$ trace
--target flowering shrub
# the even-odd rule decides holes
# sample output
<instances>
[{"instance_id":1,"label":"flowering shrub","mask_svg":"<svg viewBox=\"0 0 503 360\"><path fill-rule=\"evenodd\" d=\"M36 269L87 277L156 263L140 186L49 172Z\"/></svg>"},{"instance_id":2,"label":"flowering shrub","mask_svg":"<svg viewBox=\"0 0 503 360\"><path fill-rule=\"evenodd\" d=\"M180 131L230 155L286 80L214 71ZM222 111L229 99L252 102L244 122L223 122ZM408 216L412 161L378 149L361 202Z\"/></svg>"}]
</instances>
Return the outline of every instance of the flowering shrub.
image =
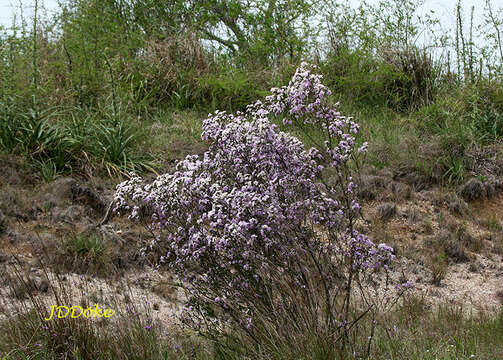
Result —
<instances>
[{"instance_id":1,"label":"flowering shrub","mask_svg":"<svg viewBox=\"0 0 503 360\"><path fill-rule=\"evenodd\" d=\"M341 116L326 99L331 93L321 82L321 76L312 73L307 64L303 63L287 86L271 90L272 95L249 106L244 113L229 114L224 112L211 113L203 124L203 139L209 142L210 148L202 157L189 156L178 164L174 173L159 176L153 183L143 184L141 178L135 177L118 185L115 197L115 211L130 210L132 219L137 217L141 206L147 206L153 210L152 227L157 235L151 247L159 246L167 251L159 259L175 271L188 293L187 320L204 334L216 336L225 332L229 323L242 331L242 335L262 345L271 342L269 333L279 334L289 344L299 343L295 336L308 330L326 333L331 347L337 340L346 339L352 321L350 307L354 284L365 290L363 283L382 276L380 270L386 271L394 257L392 248L384 244L377 245L354 228L360 208L357 200L351 165L366 148L366 144L356 149L356 137L360 126L350 118ZM299 130L318 129L326 138L325 142L307 150L299 139L279 129L276 120L281 120L285 127L294 127ZM332 174L333 181L326 181L326 173Z\"/></svg>"}]
</instances>

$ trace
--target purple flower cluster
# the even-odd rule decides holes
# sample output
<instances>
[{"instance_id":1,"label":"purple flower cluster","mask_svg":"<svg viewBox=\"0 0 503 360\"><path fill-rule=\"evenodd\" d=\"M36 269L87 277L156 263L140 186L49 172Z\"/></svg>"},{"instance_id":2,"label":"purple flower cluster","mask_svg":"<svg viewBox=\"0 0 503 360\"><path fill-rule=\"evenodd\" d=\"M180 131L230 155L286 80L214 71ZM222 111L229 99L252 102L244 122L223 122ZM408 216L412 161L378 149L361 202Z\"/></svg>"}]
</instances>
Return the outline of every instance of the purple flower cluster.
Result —
<instances>
[{"instance_id":1,"label":"purple flower cluster","mask_svg":"<svg viewBox=\"0 0 503 360\"><path fill-rule=\"evenodd\" d=\"M302 63L291 80L288 86L271 89L272 94L266 97L264 102L258 101L247 108L248 113L256 117L264 117L272 114L276 116L283 115L283 125L315 125L323 129L327 134L325 149L332 161L334 167L338 167L348 161L355 145L355 138L359 130L359 125L350 118L342 116L336 109L338 103L334 105L327 105L327 98L331 95L331 91L321 82L323 75L312 73L310 69L315 67L306 63ZM357 154L367 151L367 143L357 149Z\"/></svg>"},{"instance_id":2,"label":"purple flower cluster","mask_svg":"<svg viewBox=\"0 0 503 360\"><path fill-rule=\"evenodd\" d=\"M353 226L360 209L348 161L367 149L365 144L357 150L355 145L359 127L351 118L343 117L327 99L331 92L321 82L321 75L312 74L308 64L303 63L287 86L270 90L273 94L249 106L244 113L229 114L217 111L203 121L203 139L211 145L203 156L188 156L178 163L174 172L162 175L149 184L144 184L140 178L135 176L117 186L114 211L128 210L135 219L143 205L153 210L152 227L158 234L156 240L166 251L161 260L171 265L186 284L192 299L202 299L212 306L226 307L226 299L235 298L248 291L265 295L272 267L282 273L289 273L302 288L308 288L303 267L307 253L319 267L322 261L334 262L342 256L339 266L350 263L349 272L372 271L384 267L393 259L393 249L383 244L376 245L366 236L355 231ZM308 126L319 128L326 137L324 144L307 150L299 139L278 129L275 120L282 120L283 124L303 129ZM330 185L324 180L324 172L331 168L335 181ZM251 317L246 315L246 327L252 327Z\"/></svg>"},{"instance_id":3,"label":"purple flower cluster","mask_svg":"<svg viewBox=\"0 0 503 360\"><path fill-rule=\"evenodd\" d=\"M395 288L400 291L406 290L414 288L414 284L410 281L408 281L404 283L399 284L401 283L395 285Z\"/></svg>"},{"instance_id":4,"label":"purple flower cluster","mask_svg":"<svg viewBox=\"0 0 503 360\"><path fill-rule=\"evenodd\" d=\"M387 271L388 264L395 259L393 248L383 243L376 245L365 235L354 230L351 236L346 236L348 247L346 253L347 256L352 259L352 267L356 270L377 269L384 267Z\"/></svg>"},{"instance_id":5,"label":"purple flower cluster","mask_svg":"<svg viewBox=\"0 0 503 360\"><path fill-rule=\"evenodd\" d=\"M321 169L316 160L317 150L305 151L301 142L292 136L281 131L266 118L254 118L250 120L241 114L235 116L218 111L203 122L203 138L211 142L210 150L202 157L190 156L180 163L174 173L160 176L151 184L141 185L141 179L134 177L118 186L115 196L117 206L115 210L134 202L130 216L137 217L140 205L149 204L154 210L153 220L158 230L169 230L164 240L169 250L163 258L180 269L187 270L185 266L199 262L204 264L208 281L216 280L224 270L239 269L240 277L236 276L234 280L243 286L269 263L270 257L281 257L286 261L297 241L293 234L309 224L318 224L333 227L339 222L342 214L340 203L325 193L317 181Z\"/></svg>"}]
</instances>

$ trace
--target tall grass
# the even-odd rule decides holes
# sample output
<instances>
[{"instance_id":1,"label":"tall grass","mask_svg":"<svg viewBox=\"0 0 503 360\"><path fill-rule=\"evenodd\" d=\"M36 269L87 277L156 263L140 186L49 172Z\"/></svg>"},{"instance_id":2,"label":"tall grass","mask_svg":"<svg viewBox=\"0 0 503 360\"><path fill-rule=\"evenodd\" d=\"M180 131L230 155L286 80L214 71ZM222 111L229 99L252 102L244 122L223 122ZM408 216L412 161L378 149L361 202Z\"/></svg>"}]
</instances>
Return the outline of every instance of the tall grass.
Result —
<instances>
[{"instance_id":1,"label":"tall grass","mask_svg":"<svg viewBox=\"0 0 503 360\"><path fill-rule=\"evenodd\" d=\"M58 359L62 358L79 360L112 359L208 359L207 352L201 345L199 340L177 328L169 327L153 321L151 309L145 301L135 297L127 283L122 284L130 300L125 303L122 297L113 293L112 287L107 288L103 295L94 295L97 299L85 294L92 291L93 285L88 278L80 277L77 285L83 290L70 289L61 274L53 273L44 266L43 271L44 277L49 280L48 296L43 296L32 279L25 275L19 264L0 270L7 284L7 288L1 288L2 299L0 303L0 328L3 334L0 338L0 355L2 360L21 359ZM109 319L77 318L54 318L48 321L44 320L49 318L51 306L55 305L93 307L96 303L101 308L113 309L116 313ZM6 302L10 297L16 295L24 301ZM74 240L74 244L78 244L81 240Z\"/></svg>"},{"instance_id":2,"label":"tall grass","mask_svg":"<svg viewBox=\"0 0 503 360\"><path fill-rule=\"evenodd\" d=\"M105 291L102 298L91 300L97 302L101 308L110 308L117 311L111 319L64 318L47 321L51 305L69 305L95 306L86 299L86 292L92 292L93 284L87 277L80 277L77 281L79 286L71 291L62 274L54 273L42 261L42 271L49 284L47 296L42 294L30 277L22 271L20 264L0 268L5 284L0 290L0 331L0 355L4 360L25 359L141 359L241 359L245 358L265 360L256 344L240 338L230 331L223 332L225 338L213 343L175 325L162 324L153 320L150 307L142 300L134 296L127 283L123 283L124 293L129 294L129 301L125 303L121 295L114 293L111 287ZM267 344L275 349L266 359L311 359L316 360L335 359L432 359L475 359L488 360L499 359L503 354L503 311L493 315L480 312L471 314L461 307L450 304L431 308L419 294L409 294L394 311L366 318L351 330L354 342L344 353L338 354L327 353L320 345L324 342L315 331L303 334L301 341L306 347L299 353L299 347L289 342L284 333L269 332ZM76 239L71 243L79 244L82 240ZM14 296L24 300L11 301ZM368 348L370 336L373 344Z\"/></svg>"}]
</instances>

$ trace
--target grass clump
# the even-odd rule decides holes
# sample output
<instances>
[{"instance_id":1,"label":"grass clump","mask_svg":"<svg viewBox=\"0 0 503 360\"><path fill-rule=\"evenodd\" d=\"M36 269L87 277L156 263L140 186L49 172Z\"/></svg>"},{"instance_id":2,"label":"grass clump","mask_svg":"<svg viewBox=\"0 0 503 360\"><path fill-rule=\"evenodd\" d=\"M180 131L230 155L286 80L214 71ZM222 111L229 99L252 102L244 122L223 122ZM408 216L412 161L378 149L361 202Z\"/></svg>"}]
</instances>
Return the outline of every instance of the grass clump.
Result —
<instances>
[{"instance_id":1,"label":"grass clump","mask_svg":"<svg viewBox=\"0 0 503 360\"><path fill-rule=\"evenodd\" d=\"M79 255L87 255L98 256L103 254L106 250L108 245L106 240L103 237L96 233L91 233L89 234L81 234L71 237L69 241L67 246L69 251Z\"/></svg>"},{"instance_id":2,"label":"grass clump","mask_svg":"<svg viewBox=\"0 0 503 360\"><path fill-rule=\"evenodd\" d=\"M503 337L501 333L503 326L503 315L501 311L495 317L483 313L476 315L467 315L462 307L450 306L440 306L429 310L422 301L411 300L411 304L404 304L401 309L408 312L399 312L392 314L387 327L388 331L381 328L376 337L374 359L412 359L416 360L423 359L497 359L503 355L502 351Z\"/></svg>"},{"instance_id":3,"label":"grass clump","mask_svg":"<svg viewBox=\"0 0 503 360\"><path fill-rule=\"evenodd\" d=\"M0 148L7 152L24 155L28 158L35 168L39 170L44 180L49 182L61 174L67 174L73 171L84 173L90 168L103 171L110 176L125 174L131 171L140 171L146 169L152 169L152 162L147 154L141 154L139 147L141 140L145 137L138 127L133 125L131 121L124 119L113 121L107 118L102 119L96 114L90 113L78 108L61 112L48 110L38 115L32 111L18 113L14 119L8 118L2 123L0 130Z\"/></svg>"},{"instance_id":4,"label":"grass clump","mask_svg":"<svg viewBox=\"0 0 503 360\"><path fill-rule=\"evenodd\" d=\"M103 234L93 231L88 231L82 233L67 237L63 244L63 249L52 249L55 253L52 258L52 265L54 268L84 274L93 274L99 276L106 276L116 269L115 254L116 249L108 238Z\"/></svg>"},{"instance_id":5,"label":"grass clump","mask_svg":"<svg viewBox=\"0 0 503 360\"><path fill-rule=\"evenodd\" d=\"M99 303L100 308L110 308L117 311L112 318L73 318L69 316L62 318L55 317L47 321L49 317L51 306L56 305L74 306L78 304L75 296L61 277L58 275L51 278L51 300L41 298L34 293L29 296L27 302L6 304L7 294L2 293L2 300L0 308L0 329L4 334L0 339L0 353L3 359L59 359L63 358L76 360L107 359L209 359L198 339L189 334L185 334L180 329L170 328L153 321L144 303L123 304L117 293L104 303ZM25 281L19 270L13 270ZM81 303L82 308L94 305Z\"/></svg>"}]
</instances>

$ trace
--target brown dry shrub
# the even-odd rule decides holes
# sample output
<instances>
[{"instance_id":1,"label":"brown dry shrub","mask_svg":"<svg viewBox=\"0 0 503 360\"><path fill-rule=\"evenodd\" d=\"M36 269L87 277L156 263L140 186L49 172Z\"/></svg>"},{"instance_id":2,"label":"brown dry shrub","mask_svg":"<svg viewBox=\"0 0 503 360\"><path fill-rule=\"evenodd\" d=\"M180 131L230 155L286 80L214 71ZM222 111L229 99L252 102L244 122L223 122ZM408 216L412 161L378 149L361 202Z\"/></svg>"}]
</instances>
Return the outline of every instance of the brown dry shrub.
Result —
<instances>
[{"instance_id":1,"label":"brown dry shrub","mask_svg":"<svg viewBox=\"0 0 503 360\"><path fill-rule=\"evenodd\" d=\"M503 236L502 234L498 234L494 239L493 237L492 252L499 255L503 255Z\"/></svg>"},{"instance_id":2,"label":"brown dry shrub","mask_svg":"<svg viewBox=\"0 0 503 360\"><path fill-rule=\"evenodd\" d=\"M411 187L407 184L406 184L399 182L392 182L390 185L390 189L393 195L393 198L395 202L401 202L399 201L410 199L412 192L412 191Z\"/></svg>"},{"instance_id":3,"label":"brown dry shrub","mask_svg":"<svg viewBox=\"0 0 503 360\"><path fill-rule=\"evenodd\" d=\"M483 242L481 238L472 236L469 231L465 223L458 223L455 231L455 235L458 241L465 247L471 251L476 252L480 252L483 248Z\"/></svg>"},{"instance_id":4,"label":"brown dry shrub","mask_svg":"<svg viewBox=\"0 0 503 360\"><path fill-rule=\"evenodd\" d=\"M405 213L406 216L409 224L413 225L418 223L422 220L424 219L425 215L416 207L411 205L406 208Z\"/></svg>"},{"instance_id":5,"label":"brown dry shrub","mask_svg":"<svg viewBox=\"0 0 503 360\"><path fill-rule=\"evenodd\" d=\"M470 259L469 258L464 249L455 239L449 239L443 244L445 253L449 258L453 259L456 263L466 262Z\"/></svg>"},{"instance_id":6,"label":"brown dry shrub","mask_svg":"<svg viewBox=\"0 0 503 360\"><path fill-rule=\"evenodd\" d=\"M389 181L388 179L382 176L374 175L362 175L358 189L359 197L365 200L374 200L377 196L377 194L381 193L385 189L386 185Z\"/></svg>"},{"instance_id":7,"label":"brown dry shrub","mask_svg":"<svg viewBox=\"0 0 503 360\"><path fill-rule=\"evenodd\" d=\"M431 271L432 275L431 284L438 286L442 283L441 282L445 277L447 273L448 264L443 253L432 257L430 261L429 267Z\"/></svg>"},{"instance_id":8,"label":"brown dry shrub","mask_svg":"<svg viewBox=\"0 0 503 360\"><path fill-rule=\"evenodd\" d=\"M445 196L445 201L449 210L457 215L463 216L467 214L469 211L468 205L467 204L464 200L460 198L455 194L449 194Z\"/></svg>"},{"instance_id":9,"label":"brown dry shrub","mask_svg":"<svg viewBox=\"0 0 503 360\"><path fill-rule=\"evenodd\" d=\"M476 178L472 178L462 185L460 189L460 193L463 198L467 201L471 201L486 198L487 196L487 192L486 188L482 182Z\"/></svg>"},{"instance_id":10,"label":"brown dry shrub","mask_svg":"<svg viewBox=\"0 0 503 360\"><path fill-rule=\"evenodd\" d=\"M27 192L11 186L4 186L0 192L0 209L5 217L5 223L9 218L16 220L26 221L35 219L37 211L36 211L30 198L31 194Z\"/></svg>"},{"instance_id":11,"label":"brown dry shrub","mask_svg":"<svg viewBox=\"0 0 503 360\"><path fill-rule=\"evenodd\" d=\"M448 230L443 230L445 231L441 231L437 238L438 245L440 246L446 256L452 260L456 263L467 262L469 258L465 250L464 243L460 240L456 234Z\"/></svg>"},{"instance_id":12,"label":"brown dry shrub","mask_svg":"<svg viewBox=\"0 0 503 360\"><path fill-rule=\"evenodd\" d=\"M148 41L143 57L146 62L157 69L163 80L170 82L176 81L180 69L192 69L199 75L208 71L210 66L207 55L199 39L193 33L188 33L177 36L161 41Z\"/></svg>"},{"instance_id":13,"label":"brown dry shrub","mask_svg":"<svg viewBox=\"0 0 503 360\"><path fill-rule=\"evenodd\" d=\"M152 288L152 291L156 294L168 301L173 302L177 300L177 288L173 279L171 278L166 278L168 279L163 279L155 282L155 283Z\"/></svg>"},{"instance_id":14,"label":"brown dry shrub","mask_svg":"<svg viewBox=\"0 0 503 360\"><path fill-rule=\"evenodd\" d=\"M500 301L502 305L503 303L503 290L500 290L496 292L496 296Z\"/></svg>"},{"instance_id":15,"label":"brown dry shrub","mask_svg":"<svg viewBox=\"0 0 503 360\"><path fill-rule=\"evenodd\" d=\"M380 204L377 208L377 215L379 219L384 221L392 218L396 215L397 211L397 208L395 203L388 202L386 203Z\"/></svg>"}]
</instances>

